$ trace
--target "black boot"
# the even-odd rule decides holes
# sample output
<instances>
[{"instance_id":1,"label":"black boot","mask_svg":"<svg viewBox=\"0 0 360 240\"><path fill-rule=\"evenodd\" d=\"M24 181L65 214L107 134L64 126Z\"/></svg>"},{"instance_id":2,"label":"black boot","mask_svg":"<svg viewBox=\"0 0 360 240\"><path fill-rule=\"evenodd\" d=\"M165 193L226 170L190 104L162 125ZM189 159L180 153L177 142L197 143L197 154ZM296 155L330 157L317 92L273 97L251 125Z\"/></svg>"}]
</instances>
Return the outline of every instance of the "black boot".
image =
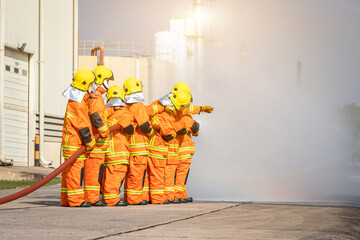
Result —
<instances>
[{"instance_id":1,"label":"black boot","mask_svg":"<svg viewBox=\"0 0 360 240\"><path fill-rule=\"evenodd\" d=\"M181 203L188 203L188 200L186 199L180 199Z\"/></svg>"},{"instance_id":2,"label":"black boot","mask_svg":"<svg viewBox=\"0 0 360 240\"><path fill-rule=\"evenodd\" d=\"M101 206L102 207L107 206L107 203L105 202L103 202L99 200L99 201L91 205L96 206Z\"/></svg>"},{"instance_id":3,"label":"black boot","mask_svg":"<svg viewBox=\"0 0 360 240\"><path fill-rule=\"evenodd\" d=\"M180 204L181 202L181 200L180 199L176 199L171 202L173 204Z\"/></svg>"},{"instance_id":4,"label":"black boot","mask_svg":"<svg viewBox=\"0 0 360 240\"><path fill-rule=\"evenodd\" d=\"M193 202L193 198L191 197L190 197L186 200L190 203Z\"/></svg>"},{"instance_id":5,"label":"black boot","mask_svg":"<svg viewBox=\"0 0 360 240\"><path fill-rule=\"evenodd\" d=\"M80 206L77 207L89 207L93 205L89 202L84 201Z\"/></svg>"},{"instance_id":6,"label":"black boot","mask_svg":"<svg viewBox=\"0 0 360 240\"><path fill-rule=\"evenodd\" d=\"M171 203L169 199L166 199L163 204L170 204Z\"/></svg>"},{"instance_id":7,"label":"black boot","mask_svg":"<svg viewBox=\"0 0 360 240\"><path fill-rule=\"evenodd\" d=\"M149 203L145 200L144 200L137 205L147 205Z\"/></svg>"},{"instance_id":8,"label":"black boot","mask_svg":"<svg viewBox=\"0 0 360 240\"><path fill-rule=\"evenodd\" d=\"M128 206L129 205L128 202L120 201L114 206Z\"/></svg>"}]
</instances>

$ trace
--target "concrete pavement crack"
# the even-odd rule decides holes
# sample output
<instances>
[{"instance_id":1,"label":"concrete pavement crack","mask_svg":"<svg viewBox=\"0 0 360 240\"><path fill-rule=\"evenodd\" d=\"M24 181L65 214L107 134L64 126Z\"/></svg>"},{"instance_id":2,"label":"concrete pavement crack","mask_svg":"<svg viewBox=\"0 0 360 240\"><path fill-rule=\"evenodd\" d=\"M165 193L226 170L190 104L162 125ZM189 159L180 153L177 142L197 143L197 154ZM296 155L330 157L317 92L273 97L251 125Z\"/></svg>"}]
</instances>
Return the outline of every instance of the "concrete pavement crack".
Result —
<instances>
[{"instance_id":1,"label":"concrete pavement crack","mask_svg":"<svg viewBox=\"0 0 360 240\"><path fill-rule=\"evenodd\" d=\"M170 224L177 222L183 221L206 215L218 212L236 207L237 207L243 204L249 203L251 202L243 202L234 205L223 208L201 213L187 217L173 220L165 222L152 225L139 228L122 232L117 233L109 234L108 235L94 238L89 239L92 240L97 240L106 238L111 237L118 236L135 232L139 232L145 230L153 228Z\"/></svg>"}]
</instances>

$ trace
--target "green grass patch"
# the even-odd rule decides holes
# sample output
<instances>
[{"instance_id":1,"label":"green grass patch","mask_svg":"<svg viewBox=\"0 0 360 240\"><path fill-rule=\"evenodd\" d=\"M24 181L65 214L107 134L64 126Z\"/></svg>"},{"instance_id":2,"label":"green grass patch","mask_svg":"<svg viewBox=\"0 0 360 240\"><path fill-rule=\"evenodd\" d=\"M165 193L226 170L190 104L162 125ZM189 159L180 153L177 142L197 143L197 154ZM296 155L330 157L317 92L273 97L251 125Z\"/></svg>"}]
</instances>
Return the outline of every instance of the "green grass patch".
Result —
<instances>
[{"instance_id":1,"label":"green grass patch","mask_svg":"<svg viewBox=\"0 0 360 240\"><path fill-rule=\"evenodd\" d=\"M12 181L0 180L0 190L9 189L14 189L14 188L30 186L38 182L39 181ZM46 184L44 185L47 186L48 186L56 184L61 183L61 179L57 178L52 180Z\"/></svg>"}]
</instances>

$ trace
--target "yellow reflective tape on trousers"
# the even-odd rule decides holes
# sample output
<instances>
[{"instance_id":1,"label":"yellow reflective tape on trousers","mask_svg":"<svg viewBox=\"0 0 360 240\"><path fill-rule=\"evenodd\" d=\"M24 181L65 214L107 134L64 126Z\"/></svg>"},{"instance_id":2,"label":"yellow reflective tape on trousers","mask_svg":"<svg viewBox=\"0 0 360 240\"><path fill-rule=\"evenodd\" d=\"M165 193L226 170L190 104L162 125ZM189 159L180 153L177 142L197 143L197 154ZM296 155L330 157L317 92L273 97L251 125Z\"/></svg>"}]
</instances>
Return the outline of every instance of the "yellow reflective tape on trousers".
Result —
<instances>
[{"instance_id":1,"label":"yellow reflective tape on trousers","mask_svg":"<svg viewBox=\"0 0 360 240\"><path fill-rule=\"evenodd\" d=\"M67 191L67 195L71 195L84 194L84 193L83 189L78 189L80 190L75 190Z\"/></svg>"},{"instance_id":2,"label":"yellow reflective tape on trousers","mask_svg":"<svg viewBox=\"0 0 360 240\"><path fill-rule=\"evenodd\" d=\"M132 195L141 195L142 193L142 191L128 190L124 190L124 194L125 193Z\"/></svg>"},{"instance_id":3,"label":"yellow reflective tape on trousers","mask_svg":"<svg viewBox=\"0 0 360 240\"><path fill-rule=\"evenodd\" d=\"M175 186L175 188L174 189L179 191L183 191L187 188L185 188L179 186Z\"/></svg>"},{"instance_id":4,"label":"yellow reflective tape on trousers","mask_svg":"<svg viewBox=\"0 0 360 240\"><path fill-rule=\"evenodd\" d=\"M179 158L179 160L186 159L191 159L192 157L192 155L190 154L187 155L179 156L178 160Z\"/></svg>"},{"instance_id":5,"label":"yellow reflective tape on trousers","mask_svg":"<svg viewBox=\"0 0 360 240\"><path fill-rule=\"evenodd\" d=\"M174 188L173 187L165 187L164 191L172 191L170 192L174 191Z\"/></svg>"},{"instance_id":6,"label":"yellow reflective tape on trousers","mask_svg":"<svg viewBox=\"0 0 360 240\"><path fill-rule=\"evenodd\" d=\"M120 198L120 195L114 194L110 195L102 195L102 199L107 199Z\"/></svg>"},{"instance_id":7,"label":"yellow reflective tape on trousers","mask_svg":"<svg viewBox=\"0 0 360 240\"><path fill-rule=\"evenodd\" d=\"M67 192L67 188L61 188L61 192Z\"/></svg>"},{"instance_id":8,"label":"yellow reflective tape on trousers","mask_svg":"<svg viewBox=\"0 0 360 240\"><path fill-rule=\"evenodd\" d=\"M153 194L164 194L164 190L163 189L161 190L150 190L150 193Z\"/></svg>"},{"instance_id":9,"label":"yellow reflective tape on trousers","mask_svg":"<svg viewBox=\"0 0 360 240\"><path fill-rule=\"evenodd\" d=\"M83 189L86 190L97 190L95 191L100 190L100 186L84 186Z\"/></svg>"}]
</instances>

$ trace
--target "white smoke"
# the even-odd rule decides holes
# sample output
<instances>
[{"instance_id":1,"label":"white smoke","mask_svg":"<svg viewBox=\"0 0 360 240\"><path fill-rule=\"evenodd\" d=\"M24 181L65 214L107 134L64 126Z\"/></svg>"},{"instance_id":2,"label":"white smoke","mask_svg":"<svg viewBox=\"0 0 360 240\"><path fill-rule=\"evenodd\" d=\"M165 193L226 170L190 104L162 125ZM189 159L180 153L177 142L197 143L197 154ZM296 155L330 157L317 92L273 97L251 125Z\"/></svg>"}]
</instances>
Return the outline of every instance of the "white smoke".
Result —
<instances>
[{"instance_id":1,"label":"white smoke","mask_svg":"<svg viewBox=\"0 0 360 240\"><path fill-rule=\"evenodd\" d=\"M213 36L202 41L201 61L187 80L190 84L196 104L213 106L216 110L211 114L203 114L193 117L200 122L200 136L195 139L196 149L187 186L194 199L248 201L323 202L360 204L360 171L348 166L354 150L348 134L338 118L341 107L352 102L359 104L360 74L360 49L357 45L360 41L360 29L358 28L360 3L355 1L289 1L226 0L215 2Z\"/></svg>"}]
</instances>

